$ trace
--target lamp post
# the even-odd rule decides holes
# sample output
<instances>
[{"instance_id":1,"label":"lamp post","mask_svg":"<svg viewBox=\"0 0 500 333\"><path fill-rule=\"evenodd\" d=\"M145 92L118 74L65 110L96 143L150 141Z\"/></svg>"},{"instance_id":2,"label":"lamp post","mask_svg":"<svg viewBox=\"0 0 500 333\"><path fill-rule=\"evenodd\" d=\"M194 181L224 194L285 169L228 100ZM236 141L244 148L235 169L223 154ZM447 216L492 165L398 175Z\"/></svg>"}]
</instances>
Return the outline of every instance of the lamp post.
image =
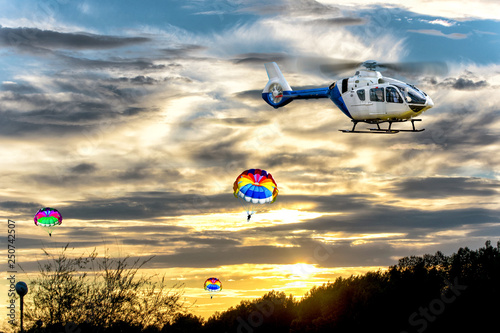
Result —
<instances>
[{"instance_id":1,"label":"lamp post","mask_svg":"<svg viewBox=\"0 0 500 333\"><path fill-rule=\"evenodd\" d=\"M16 283L15 288L17 293L20 297L20 332L23 333L23 302L24 296L26 295L28 291L28 287L26 283L21 281L20 281Z\"/></svg>"}]
</instances>

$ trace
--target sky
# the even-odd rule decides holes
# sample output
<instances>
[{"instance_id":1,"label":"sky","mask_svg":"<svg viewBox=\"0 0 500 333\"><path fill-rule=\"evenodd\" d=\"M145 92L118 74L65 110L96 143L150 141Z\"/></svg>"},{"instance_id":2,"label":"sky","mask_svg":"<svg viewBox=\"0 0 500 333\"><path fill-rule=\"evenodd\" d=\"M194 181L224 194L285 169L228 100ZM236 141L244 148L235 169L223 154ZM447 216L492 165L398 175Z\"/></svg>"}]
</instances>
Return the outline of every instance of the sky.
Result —
<instances>
[{"instance_id":1,"label":"sky","mask_svg":"<svg viewBox=\"0 0 500 333\"><path fill-rule=\"evenodd\" d=\"M96 251L117 257L154 258L140 272L150 276L165 275L170 284L184 283L184 299L191 312L204 318L275 289L300 298L313 286L344 277L386 268L402 257L441 251L448 255L466 246L474 249L500 239L500 96L498 92L500 84L500 2L488 0L470 2L452 1L317 1L204 1L99 1L31 0L22 2L0 1L0 219L16 221L16 260L20 267L15 279L27 281L35 277L43 248L57 255L68 242L73 256ZM354 73L350 71L333 76L297 65L297 59L318 59L331 63L345 60L391 62L439 61L448 65L446 73L382 73L414 84L431 96L436 106L421 115L423 132L392 135L345 134L337 130L351 128L350 120L327 99L296 101L276 111L263 101L260 95L268 79L263 63L276 60L292 88L323 87ZM277 200L246 222L246 214L232 194L233 181L243 170L257 167L271 172L280 190ZM58 208L65 221L51 236L33 224L34 212L45 206ZM0 299L3 310L7 302L7 226L1 239L4 254ZM214 276L222 281L223 291L211 300L202 288L205 279Z\"/></svg>"}]
</instances>

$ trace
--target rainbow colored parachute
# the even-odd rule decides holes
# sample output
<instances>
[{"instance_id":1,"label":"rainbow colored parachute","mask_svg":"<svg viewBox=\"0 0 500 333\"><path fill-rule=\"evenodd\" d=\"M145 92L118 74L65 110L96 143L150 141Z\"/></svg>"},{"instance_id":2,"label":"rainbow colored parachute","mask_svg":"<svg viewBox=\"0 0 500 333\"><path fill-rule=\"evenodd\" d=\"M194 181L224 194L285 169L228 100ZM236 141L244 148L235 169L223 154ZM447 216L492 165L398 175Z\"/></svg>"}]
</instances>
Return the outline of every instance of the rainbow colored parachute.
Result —
<instances>
[{"instance_id":1,"label":"rainbow colored parachute","mask_svg":"<svg viewBox=\"0 0 500 333\"><path fill-rule=\"evenodd\" d=\"M204 289L209 293L211 297L222 290L222 285L219 279L217 278L212 277L207 279L204 284Z\"/></svg>"},{"instance_id":2,"label":"rainbow colored parachute","mask_svg":"<svg viewBox=\"0 0 500 333\"><path fill-rule=\"evenodd\" d=\"M62 216L58 210L53 208L46 207L41 209L36 213L34 217L34 224L41 227L48 232L50 237L52 232L55 227L61 224L63 219Z\"/></svg>"},{"instance_id":3,"label":"rainbow colored parachute","mask_svg":"<svg viewBox=\"0 0 500 333\"><path fill-rule=\"evenodd\" d=\"M247 220L249 221L251 217L255 212L257 205L272 203L275 201L279 191L276 183L271 174L264 170L260 169L250 169L241 173L236 179L233 186L234 196L240 200L246 211L248 216Z\"/></svg>"}]
</instances>

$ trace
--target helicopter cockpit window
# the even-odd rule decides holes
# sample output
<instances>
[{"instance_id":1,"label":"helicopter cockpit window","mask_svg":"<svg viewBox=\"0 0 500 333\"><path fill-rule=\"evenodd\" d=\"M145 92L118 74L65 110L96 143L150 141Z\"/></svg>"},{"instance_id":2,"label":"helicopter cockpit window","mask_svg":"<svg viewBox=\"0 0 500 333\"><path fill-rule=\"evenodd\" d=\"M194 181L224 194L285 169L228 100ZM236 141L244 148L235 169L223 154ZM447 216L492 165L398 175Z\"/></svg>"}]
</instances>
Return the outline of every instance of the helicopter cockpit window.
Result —
<instances>
[{"instance_id":1,"label":"helicopter cockpit window","mask_svg":"<svg viewBox=\"0 0 500 333\"><path fill-rule=\"evenodd\" d=\"M370 89L370 101L383 102L384 102L384 88L374 88Z\"/></svg>"},{"instance_id":2,"label":"helicopter cockpit window","mask_svg":"<svg viewBox=\"0 0 500 333\"><path fill-rule=\"evenodd\" d=\"M414 86L406 85L405 86L397 85L397 86L405 99L408 103L417 104L425 104L426 102L426 98L424 94Z\"/></svg>"},{"instance_id":3,"label":"helicopter cockpit window","mask_svg":"<svg viewBox=\"0 0 500 333\"><path fill-rule=\"evenodd\" d=\"M358 98L362 101L365 101L365 91L364 89L361 89L357 90L357 94Z\"/></svg>"},{"instance_id":4,"label":"helicopter cockpit window","mask_svg":"<svg viewBox=\"0 0 500 333\"><path fill-rule=\"evenodd\" d=\"M403 103L403 101L398 92L396 88L392 87L386 87L386 101L392 103Z\"/></svg>"}]
</instances>

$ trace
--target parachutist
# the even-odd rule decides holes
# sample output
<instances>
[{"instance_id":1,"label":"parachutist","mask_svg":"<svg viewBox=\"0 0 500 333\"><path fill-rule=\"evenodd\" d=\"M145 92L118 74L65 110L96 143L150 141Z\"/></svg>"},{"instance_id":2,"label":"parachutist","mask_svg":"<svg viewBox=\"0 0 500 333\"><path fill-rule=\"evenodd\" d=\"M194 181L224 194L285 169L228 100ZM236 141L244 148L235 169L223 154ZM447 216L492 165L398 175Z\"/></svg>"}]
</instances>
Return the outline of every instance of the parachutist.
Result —
<instances>
[{"instance_id":1,"label":"parachutist","mask_svg":"<svg viewBox=\"0 0 500 333\"><path fill-rule=\"evenodd\" d=\"M249 222L251 218L251 214L250 213L247 217L247 222Z\"/></svg>"}]
</instances>

